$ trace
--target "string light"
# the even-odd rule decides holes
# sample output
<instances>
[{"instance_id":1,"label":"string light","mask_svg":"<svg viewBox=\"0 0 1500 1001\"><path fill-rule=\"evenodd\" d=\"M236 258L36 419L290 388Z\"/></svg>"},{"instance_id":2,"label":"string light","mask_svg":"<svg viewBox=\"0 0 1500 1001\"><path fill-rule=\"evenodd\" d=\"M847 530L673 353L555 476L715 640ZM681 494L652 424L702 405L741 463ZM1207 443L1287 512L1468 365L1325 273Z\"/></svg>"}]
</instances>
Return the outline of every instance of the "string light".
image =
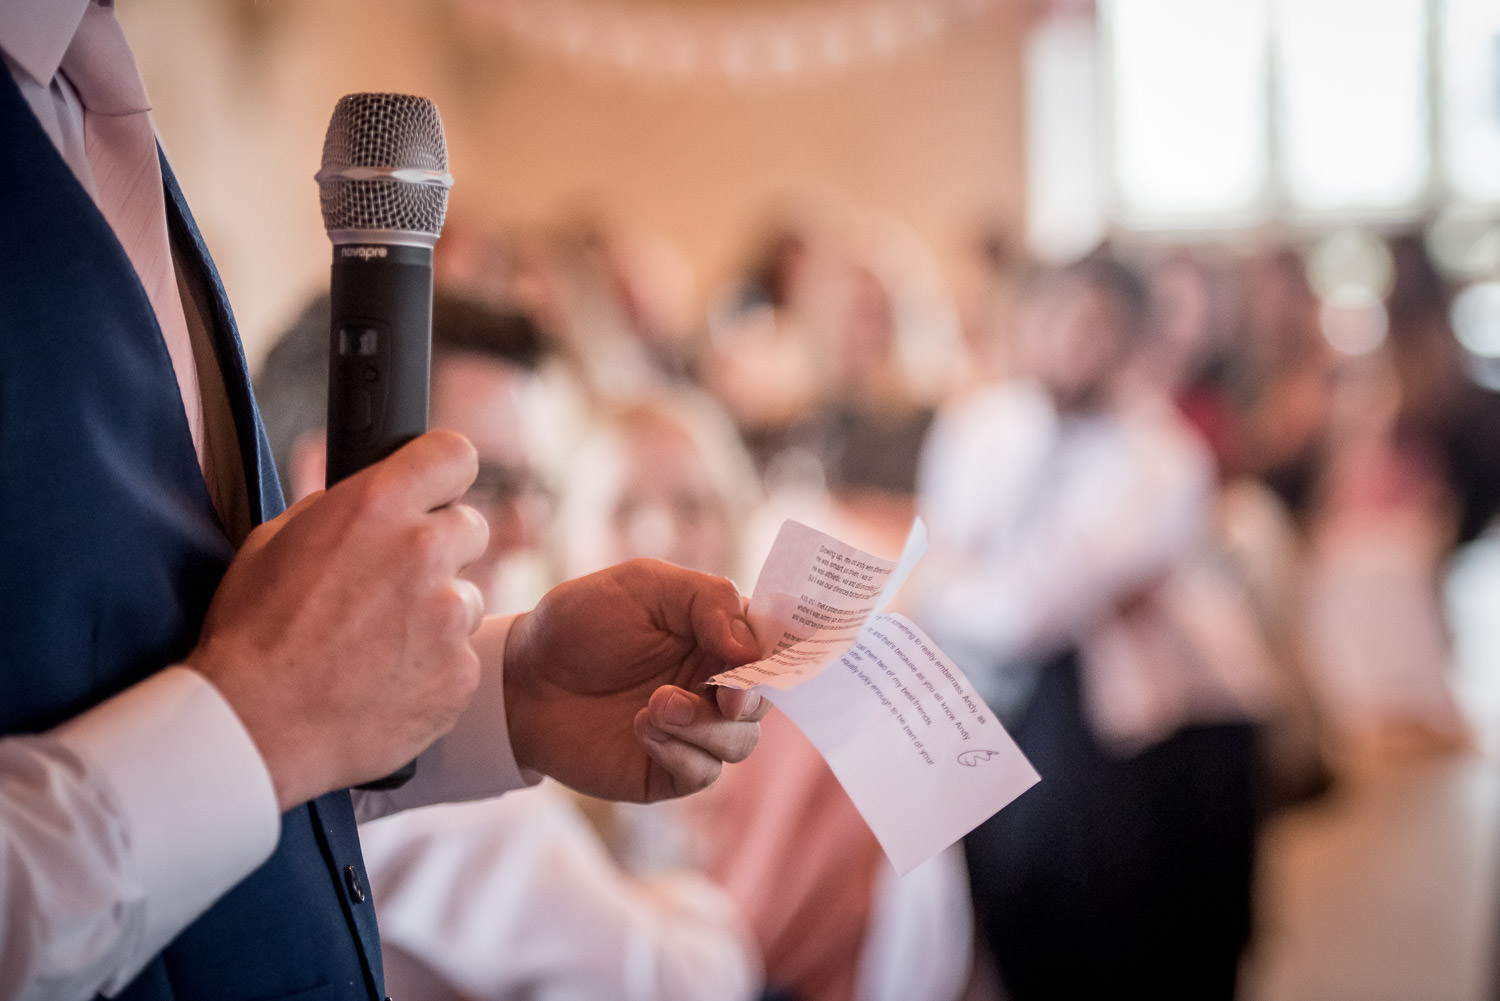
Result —
<instances>
[{"instance_id":1,"label":"string light","mask_svg":"<svg viewBox=\"0 0 1500 1001\"><path fill-rule=\"evenodd\" d=\"M472 22L495 26L527 46L630 75L691 84L711 80L742 86L762 86L846 69L854 64L888 58L937 37L963 21L981 15L1006 0L809 0L794 7L781 3L757 3L688 5L651 0L462 0L461 9Z\"/></svg>"}]
</instances>

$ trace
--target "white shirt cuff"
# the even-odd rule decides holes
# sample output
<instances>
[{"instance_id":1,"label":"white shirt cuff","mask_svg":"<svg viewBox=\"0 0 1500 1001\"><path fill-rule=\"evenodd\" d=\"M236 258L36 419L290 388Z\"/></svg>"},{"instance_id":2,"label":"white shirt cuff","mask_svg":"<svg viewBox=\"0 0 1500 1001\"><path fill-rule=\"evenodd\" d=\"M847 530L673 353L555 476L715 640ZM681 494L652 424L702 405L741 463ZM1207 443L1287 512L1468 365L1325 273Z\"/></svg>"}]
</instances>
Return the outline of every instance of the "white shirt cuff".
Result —
<instances>
[{"instance_id":1,"label":"white shirt cuff","mask_svg":"<svg viewBox=\"0 0 1500 1001\"><path fill-rule=\"evenodd\" d=\"M492 616L483 623L474 643L481 656L482 670L479 688L452 730L419 755L415 775L407 784L391 791L355 791L355 808L360 823L406 809L438 803L484 799L541 782L542 775L519 767L510 743L504 693L503 651L510 627L517 616Z\"/></svg>"},{"instance_id":2,"label":"white shirt cuff","mask_svg":"<svg viewBox=\"0 0 1500 1001\"><path fill-rule=\"evenodd\" d=\"M103 783L121 818L145 905L145 918L139 954L148 959L272 854L281 832L278 805L269 773L243 723L213 685L195 671L179 666L168 668L56 728L48 736L77 756Z\"/></svg>"}]
</instances>

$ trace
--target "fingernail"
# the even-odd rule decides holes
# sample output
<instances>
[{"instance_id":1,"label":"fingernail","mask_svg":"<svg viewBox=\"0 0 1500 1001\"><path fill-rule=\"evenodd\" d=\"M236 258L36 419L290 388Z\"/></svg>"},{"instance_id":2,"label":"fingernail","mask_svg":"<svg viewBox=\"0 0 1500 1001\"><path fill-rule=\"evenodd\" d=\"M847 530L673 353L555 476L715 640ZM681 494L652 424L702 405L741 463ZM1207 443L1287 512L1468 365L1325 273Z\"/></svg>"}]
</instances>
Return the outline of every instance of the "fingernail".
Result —
<instances>
[{"instance_id":1,"label":"fingernail","mask_svg":"<svg viewBox=\"0 0 1500 1001\"><path fill-rule=\"evenodd\" d=\"M673 692L668 698L664 708L664 718L667 723L677 726L682 726L690 723L694 716L694 707L692 702L686 694L679 692Z\"/></svg>"},{"instance_id":2,"label":"fingernail","mask_svg":"<svg viewBox=\"0 0 1500 1001\"><path fill-rule=\"evenodd\" d=\"M732 637L743 647L755 649L756 645L753 633L745 620L739 618L732 620L730 629Z\"/></svg>"}]
</instances>

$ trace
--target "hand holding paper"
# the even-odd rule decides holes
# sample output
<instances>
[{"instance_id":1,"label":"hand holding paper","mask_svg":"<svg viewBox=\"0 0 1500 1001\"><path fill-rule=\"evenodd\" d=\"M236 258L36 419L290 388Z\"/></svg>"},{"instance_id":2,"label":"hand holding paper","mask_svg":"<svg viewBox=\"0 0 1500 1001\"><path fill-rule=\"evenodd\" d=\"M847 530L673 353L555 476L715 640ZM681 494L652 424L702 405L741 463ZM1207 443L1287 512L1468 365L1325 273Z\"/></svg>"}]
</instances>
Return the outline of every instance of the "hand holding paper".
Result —
<instances>
[{"instance_id":1,"label":"hand holding paper","mask_svg":"<svg viewBox=\"0 0 1500 1001\"><path fill-rule=\"evenodd\" d=\"M783 526L757 582L747 615L768 656L713 677L711 683L744 689L756 686L802 730L823 756L899 872L903 874L958 840L1040 779L961 672L915 625L902 616L882 611L925 551L925 527L916 522L900 559L893 564L791 520Z\"/></svg>"}]
</instances>

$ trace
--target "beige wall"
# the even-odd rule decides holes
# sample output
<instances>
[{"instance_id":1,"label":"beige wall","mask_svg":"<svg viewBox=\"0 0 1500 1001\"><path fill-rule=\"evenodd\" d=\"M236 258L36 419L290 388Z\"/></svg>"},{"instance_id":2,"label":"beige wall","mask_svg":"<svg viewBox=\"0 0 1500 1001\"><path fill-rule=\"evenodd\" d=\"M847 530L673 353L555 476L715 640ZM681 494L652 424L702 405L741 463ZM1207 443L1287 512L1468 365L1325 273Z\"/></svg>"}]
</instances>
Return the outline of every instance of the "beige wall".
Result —
<instances>
[{"instance_id":1,"label":"beige wall","mask_svg":"<svg viewBox=\"0 0 1500 1001\"><path fill-rule=\"evenodd\" d=\"M828 191L855 207L887 213L912 227L950 272L979 220L995 220L1022 231L1021 4L1006 2L967 19L957 29L832 74L751 90L711 81L689 87L619 73L519 43L473 7L416 0L246 0L197 4L133 0L120 9L156 107L159 127L236 304L252 365L303 298L324 285L328 254L313 183L329 113L338 95L361 90L401 90L431 96L443 112L456 184L450 209L497 224L545 222L583 205L603 205L672 242L694 267L700 299L739 261L769 208L789 192Z\"/></svg>"}]
</instances>

